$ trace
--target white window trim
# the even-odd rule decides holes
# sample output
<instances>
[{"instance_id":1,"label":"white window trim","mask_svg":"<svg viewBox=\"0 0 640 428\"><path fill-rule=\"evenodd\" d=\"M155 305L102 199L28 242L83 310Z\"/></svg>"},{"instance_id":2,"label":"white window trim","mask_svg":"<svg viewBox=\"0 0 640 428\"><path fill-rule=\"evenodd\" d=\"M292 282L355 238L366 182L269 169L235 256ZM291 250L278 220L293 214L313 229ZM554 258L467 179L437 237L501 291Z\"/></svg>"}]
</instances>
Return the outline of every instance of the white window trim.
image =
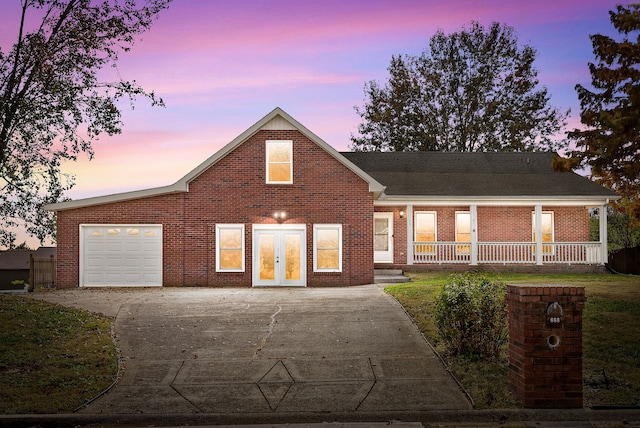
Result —
<instances>
[{"instance_id":1,"label":"white window trim","mask_svg":"<svg viewBox=\"0 0 640 428\"><path fill-rule=\"evenodd\" d=\"M342 224L314 224L313 229L313 265L314 272L342 272L343 239L342 234ZM338 268L328 269L324 268L322 269L318 268L317 263L317 242L318 244L317 234L318 230L337 230L338 230L339 245L338 246L338 262L339 260Z\"/></svg>"},{"instance_id":2,"label":"white window trim","mask_svg":"<svg viewBox=\"0 0 640 428\"><path fill-rule=\"evenodd\" d=\"M555 211L541 211L541 217L547 214L551 215L551 244L555 243ZM532 242L536 244L536 226L537 226L535 221L536 217L535 215L535 211L532 211ZM555 245L551 245L551 251L547 252L544 251L545 242L542 242L543 249L542 254L552 256L550 255L555 255ZM539 226L542 227L542 225Z\"/></svg>"},{"instance_id":3,"label":"white window trim","mask_svg":"<svg viewBox=\"0 0 640 428\"><path fill-rule=\"evenodd\" d=\"M267 184L293 184L293 140L266 140L265 145L265 178ZM288 143L289 147L290 155L290 175L289 173L290 179L289 181L269 181L269 149L270 143Z\"/></svg>"},{"instance_id":4,"label":"white window trim","mask_svg":"<svg viewBox=\"0 0 640 428\"><path fill-rule=\"evenodd\" d=\"M216 224L216 240L215 245L216 267L216 272L245 272L245 260L246 256L245 251L245 224ZM224 229L240 229L242 238L241 242L242 264L241 269L221 268L220 265L220 231Z\"/></svg>"},{"instance_id":5,"label":"white window trim","mask_svg":"<svg viewBox=\"0 0 640 428\"><path fill-rule=\"evenodd\" d=\"M435 254L436 250L435 244L438 240L437 235L438 237L438 228L437 215L437 211L416 211L414 214L414 225L413 236L414 242L418 242L416 239L418 233L417 228L418 223L417 218L419 214L433 214L434 218L434 240L433 251L425 253L423 254Z\"/></svg>"}]
</instances>

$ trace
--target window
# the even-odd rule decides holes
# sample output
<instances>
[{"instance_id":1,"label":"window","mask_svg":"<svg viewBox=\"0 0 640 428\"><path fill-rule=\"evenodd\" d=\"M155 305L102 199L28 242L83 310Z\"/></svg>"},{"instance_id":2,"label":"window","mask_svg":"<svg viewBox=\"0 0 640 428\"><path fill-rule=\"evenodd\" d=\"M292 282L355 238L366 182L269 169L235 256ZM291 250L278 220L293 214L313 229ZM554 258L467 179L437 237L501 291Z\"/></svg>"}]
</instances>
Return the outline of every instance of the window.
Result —
<instances>
[{"instance_id":1,"label":"window","mask_svg":"<svg viewBox=\"0 0 640 428\"><path fill-rule=\"evenodd\" d=\"M471 243L471 219L470 212L456 212L455 223L455 242ZM470 254L470 245L457 245L457 252L459 253Z\"/></svg>"},{"instance_id":2,"label":"window","mask_svg":"<svg viewBox=\"0 0 640 428\"><path fill-rule=\"evenodd\" d=\"M390 232L389 227L389 218L379 217L374 219L374 251L389 251L389 236Z\"/></svg>"},{"instance_id":3,"label":"window","mask_svg":"<svg viewBox=\"0 0 640 428\"><path fill-rule=\"evenodd\" d=\"M237 272L244 272L244 224L221 224L216 226L216 271Z\"/></svg>"},{"instance_id":4,"label":"window","mask_svg":"<svg viewBox=\"0 0 640 428\"><path fill-rule=\"evenodd\" d=\"M435 245L423 245L424 242L437 242L436 232L437 228L436 212L415 212L415 221L414 240L418 243L415 249L416 253L422 254L427 253L433 254L435 251Z\"/></svg>"},{"instance_id":5,"label":"window","mask_svg":"<svg viewBox=\"0 0 640 428\"><path fill-rule=\"evenodd\" d=\"M319 224L314 226L314 272L342 272L342 224Z\"/></svg>"},{"instance_id":6,"label":"window","mask_svg":"<svg viewBox=\"0 0 640 428\"><path fill-rule=\"evenodd\" d=\"M554 212L542 211L542 243L550 243L554 242ZM532 212L532 242L536 243L536 221L535 212ZM553 254L553 245L543 245L543 254ZM534 249L535 252L535 246Z\"/></svg>"},{"instance_id":7,"label":"window","mask_svg":"<svg viewBox=\"0 0 640 428\"><path fill-rule=\"evenodd\" d=\"M292 143L290 140L266 140L266 182L269 184L291 184L293 180Z\"/></svg>"}]
</instances>

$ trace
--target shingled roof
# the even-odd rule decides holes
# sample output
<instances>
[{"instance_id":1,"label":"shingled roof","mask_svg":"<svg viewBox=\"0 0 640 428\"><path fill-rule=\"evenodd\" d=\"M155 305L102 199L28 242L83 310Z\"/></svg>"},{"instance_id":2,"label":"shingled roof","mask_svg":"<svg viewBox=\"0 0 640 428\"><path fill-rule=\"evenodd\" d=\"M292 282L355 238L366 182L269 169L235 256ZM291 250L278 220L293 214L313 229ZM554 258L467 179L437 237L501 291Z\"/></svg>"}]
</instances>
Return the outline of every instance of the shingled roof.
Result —
<instances>
[{"instance_id":1,"label":"shingled roof","mask_svg":"<svg viewBox=\"0 0 640 428\"><path fill-rule=\"evenodd\" d=\"M384 194L388 196L462 197L477 196L500 197L588 197L618 198L615 193L573 172L557 172L552 169L552 160L555 153L509 152L474 153L434 152L342 152L341 154L386 187Z\"/></svg>"}]
</instances>

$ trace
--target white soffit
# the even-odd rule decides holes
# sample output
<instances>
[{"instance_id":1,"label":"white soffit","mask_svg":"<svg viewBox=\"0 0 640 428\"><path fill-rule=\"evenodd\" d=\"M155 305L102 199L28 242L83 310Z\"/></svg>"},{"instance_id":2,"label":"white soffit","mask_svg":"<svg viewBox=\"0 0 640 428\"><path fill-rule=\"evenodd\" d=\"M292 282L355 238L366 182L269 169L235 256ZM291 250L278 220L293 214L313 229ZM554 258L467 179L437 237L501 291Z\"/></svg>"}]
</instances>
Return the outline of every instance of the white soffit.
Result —
<instances>
[{"instance_id":1,"label":"white soffit","mask_svg":"<svg viewBox=\"0 0 640 428\"><path fill-rule=\"evenodd\" d=\"M444 197L436 198L402 197L400 196L391 198L382 196L382 198L374 201L374 206L402 206L406 205L419 206L468 206L472 205L481 206L533 206L537 205L552 206L580 206L591 207L604 205L609 203L612 198L574 197L564 197L560 199L555 199L542 196L526 198L520 197L505 198L497 197L457 198Z\"/></svg>"},{"instance_id":2,"label":"white soffit","mask_svg":"<svg viewBox=\"0 0 640 428\"><path fill-rule=\"evenodd\" d=\"M281 116L278 115L266 123L260 130L296 130L297 128L290 123Z\"/></svg>"}]
</instances>

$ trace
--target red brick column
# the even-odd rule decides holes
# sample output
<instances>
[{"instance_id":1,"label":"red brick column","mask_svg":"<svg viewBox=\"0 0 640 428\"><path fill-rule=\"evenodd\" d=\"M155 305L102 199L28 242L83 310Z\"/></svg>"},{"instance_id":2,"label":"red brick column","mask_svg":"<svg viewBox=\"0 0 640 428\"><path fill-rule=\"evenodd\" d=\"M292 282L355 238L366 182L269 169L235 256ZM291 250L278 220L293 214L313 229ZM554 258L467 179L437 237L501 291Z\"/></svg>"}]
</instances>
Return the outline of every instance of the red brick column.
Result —
<instances>
[{"instance_id":1,"label":"red brick column","mask_svg":"<svg viewBox=\"0 0 640 428\"><path fill-rule=\"evenodd\" d=\"M583 404L582 361L582 313L586 299L583 287L523 285L508 285L507 296L509 315L509 380L511 387L526 408L581 408Z\"/></svg>"}]
</instances>

